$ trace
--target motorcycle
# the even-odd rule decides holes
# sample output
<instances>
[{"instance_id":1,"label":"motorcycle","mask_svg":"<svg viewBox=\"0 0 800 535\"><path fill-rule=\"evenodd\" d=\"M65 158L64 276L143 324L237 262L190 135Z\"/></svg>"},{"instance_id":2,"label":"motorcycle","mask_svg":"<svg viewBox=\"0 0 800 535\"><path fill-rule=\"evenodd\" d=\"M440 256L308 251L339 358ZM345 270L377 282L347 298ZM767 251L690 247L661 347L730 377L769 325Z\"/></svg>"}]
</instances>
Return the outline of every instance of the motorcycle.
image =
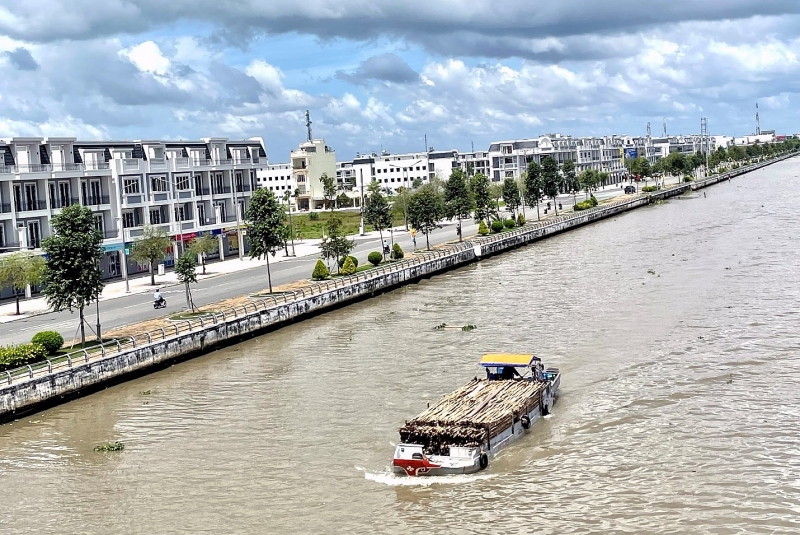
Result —
<instances>
[{"instance_id":1,"label":"motorcycle","mask_svg":"<svg viewBox=\"0 0 800 535\"><path fill-rule=\"evenodd\" d=\"M162 297L160 300L154 301L153 305L154 309L157 309L166 308L167 304L166 300Z\"/></svg>"}]
</instances>

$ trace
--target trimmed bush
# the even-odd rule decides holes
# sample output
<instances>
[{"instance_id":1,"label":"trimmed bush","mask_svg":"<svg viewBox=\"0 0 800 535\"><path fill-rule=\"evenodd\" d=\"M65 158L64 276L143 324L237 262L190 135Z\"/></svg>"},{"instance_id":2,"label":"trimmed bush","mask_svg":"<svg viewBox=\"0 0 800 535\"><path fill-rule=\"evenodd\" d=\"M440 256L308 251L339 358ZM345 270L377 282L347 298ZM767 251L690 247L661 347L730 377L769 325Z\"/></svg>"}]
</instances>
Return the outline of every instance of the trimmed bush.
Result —
<instances>
[{"instance_id":1,"label":"trimmed bush","mask_svg":"<svg viewBox=\"0 0 800 535\"><path fill-rule=\"evenodd\" d=\"M348 256L345 261L341 269L341 273L344 275L351 275L356 273L356 266L353 261L353 257Z\"/></svg>"},{"instance_id":2,"label":"trimmed bush","mask_svg":"<svg viewBox=\"0 0 800 535\"><path fill-rule=\"evenodd\" d=\"M378 266L383 260L383 258L382 253L375 251L369 253L368 257L368 261L374 266Z\"/></svg>"},{"instance_id":3,"label":"trimmed bush","mask_svg":"<svg viewBox=\"0 0 800 535\"><path fill-rule=\"evenodd\" d=\"M312 274L312 280L324 280L328 278L330 274L328 269L321 259L316 262L316 264Z\"/></svg>"},{"instance_id":4,"label":"trimmed bush","mask_svg":"<svg viewBox=\"0 0 800 535\"><path fill-rule=\"evenodd\" d=\"M657 186L645 186L641 188L641 192L646 193L654 192L658 190Z\"/></svg>"},{"instance_id":5,"label":"trimmed bush","mask_svg":"<svg viewBox=\"0 0 800 535\"><path fill-rule=\"evenodd\" d=\"M573 209L575 210L573 211L579 211L588 209L593 207L595 205L593 205L591 200L585 200L583 201L575 204Z\"/></svg>"},{"instance_id":6,"label":"trimmed bush","mask_svg":"<svg viewBox=\"0 0 800 535\"><path fill-rule=\"evenodd\" d=\"M395 260L399 260L403 258L404 258L404 252L399 244L400 243L394 243L391 254L391 258Z\"/></svg>"},{"instance_id":7,"label":"trimmed bush","mask_svg":"<svg viewBox=\"0 0 800 535\"><path fill-rule=\"evenodd\" d=\"M488 235L490 231L483 220L481 220L479 224L478 233L482 236Z\"/></svg>"},{"instance_id":8,"label":"trimmed bush","mask_svg":"<svg viewBox=\"0 0 800 535\"><path fill-rule=\"evenodd\" d=\"M522 227L526 223L526 219L525 218L522 214L518 214L517 219L517 226Z\"/></svg>"},{"instance_id":9,"label":"trimmed bush","mask_svg":"<svg viewBox=\"0 0 800 535\"><path fill-rule=\"evenodd\" d=\"M0 347L0 369L8 369L18 367L27 364L45 359L47 356L47 352L43 346L38 344L31 343L29 344L21 344L16 346Z\"/></svg>"},{"instance_id":10,"label":"trimmed bush","mask_svg":"<svg viewBox=\"0 0 800 535\"><path fill-rule=\"evenodd\" d=\"M339 259L338 264L340 269L342 269L344 265L344 264L348 258L352 259L353 262L356 268L358 267L358 259L353 256L347 256L349 257L344 257Z\"/></svg>"},{"instance_id":11,"label":"trimmed bush","mask_svg":"<svg viewBox=\"0 0 800 535\"><path fill-rule=\"evenodd\" d=\"M492 222L491 227L492 232L497 233L501 232L504 228L504 226L503 222L499 220L496 220Z\"/></svg>"},{"instance_id":12,"label":"trimmed bush","mask_svg":"<svg viewBox=\"0 0 800 535\"><path fill-rule=\"evenodd\" d=\"M692 182L694 181L693 177L689 176L684 176L684 182Z\"/></svg>"},{"instance_id":13,"label":"trimmed bush","mask_svg":"<svg viewBox=\"0 0 800 535\"><path fill-rule=\"evenodd\" d=\"M319 213L317 212L313 212L313 211L309 213L309 220L314 221L320 220L319 219Z\"/></svg>"},{"instance_id":14,"label":"trimmed bush","mask_svg":"<svg viewBox=\"0 0 800 535\"><path fill-rule=\"evenodd\" d=\"M516 225L515 220L512 218L508 218L510 219L506 219L503 223L505 228L506 228L510 229L515 227Z\"/></svg>"},{"instance_id":15,"label":"trimmed bush","mask_svg":"<svg viewBox=\"0 0 800 535\"><path fill-rule=\"evenodd\" d=\"M49 355L53 355L64 345L64 339L58 332L52 331L43 331L35 334L31 341L32 343L41 345Z\"/></svg>"}]
</instances>

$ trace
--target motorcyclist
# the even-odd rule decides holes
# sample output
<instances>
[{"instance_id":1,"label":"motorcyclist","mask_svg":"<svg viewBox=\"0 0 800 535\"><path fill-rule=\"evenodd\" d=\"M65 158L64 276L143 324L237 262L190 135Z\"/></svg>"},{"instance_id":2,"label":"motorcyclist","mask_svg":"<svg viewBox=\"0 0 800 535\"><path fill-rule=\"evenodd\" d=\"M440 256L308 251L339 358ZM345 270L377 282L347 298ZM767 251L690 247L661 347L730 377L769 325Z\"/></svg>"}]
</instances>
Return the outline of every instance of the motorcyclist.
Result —
<instances>
[{"instance_id":1,"label":"motorcyclist","mask_svg":"<svg viewBox=\"0 0 800 535\"><path fill-rule=\"evenodd\" d=\"M163 297L160 291L160 288L156 288L154 295L153 296L155 304L159 304L163 301Z\"/></svg>"}]
</instances>

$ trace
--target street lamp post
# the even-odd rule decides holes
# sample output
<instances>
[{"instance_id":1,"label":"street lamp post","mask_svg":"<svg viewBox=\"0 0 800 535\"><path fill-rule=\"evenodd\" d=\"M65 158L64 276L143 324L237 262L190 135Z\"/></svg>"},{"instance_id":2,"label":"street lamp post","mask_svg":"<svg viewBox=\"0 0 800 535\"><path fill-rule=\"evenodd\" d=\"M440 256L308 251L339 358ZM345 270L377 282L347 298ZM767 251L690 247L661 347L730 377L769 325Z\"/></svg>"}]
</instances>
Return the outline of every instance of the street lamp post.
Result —
<instances>
[{"instance_id":1,"label":"street lamp post","mask_svg":"<svg viewBox=\"0 0 800 535\"><path fill-rule=\"evenodd\" d=\"M292 249L292 256L295 257L296 255L295 251L294 236L294 230L292 217L291 196L291 191L286 191L285 197L288 205L288 212L290 223L290 234Z\"/></svg>"}]
</instances>

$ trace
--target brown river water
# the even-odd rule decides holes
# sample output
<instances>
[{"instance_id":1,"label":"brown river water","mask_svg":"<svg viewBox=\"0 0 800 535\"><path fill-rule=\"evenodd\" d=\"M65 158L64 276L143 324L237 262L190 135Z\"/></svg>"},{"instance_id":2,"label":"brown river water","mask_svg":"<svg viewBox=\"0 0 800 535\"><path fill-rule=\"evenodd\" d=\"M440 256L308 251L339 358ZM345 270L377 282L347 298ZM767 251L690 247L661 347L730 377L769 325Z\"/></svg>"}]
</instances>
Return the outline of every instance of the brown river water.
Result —
<instances>
[{"instance_id":1,"label":"brown river water","mask_svg":"<svg viewBox=\"0 0 800 535\"><path fill-rule=\"evenodd\" d=\"M319 533L800 533L800 226L796 191L800 166L796 158L664 204L640 209L285 328L0 427L0 533L26 534ZM561 395L552 414L477 475L434 479L410 479L391 476L388 469L399 426L434 400L481 373L476 361L488 351L533 352L563 371ZM116 439L126 444L123 453L95 453L93 446ZM439 323L478 325L474 332L432 330Z\"/></svg>"}]
</instances>

